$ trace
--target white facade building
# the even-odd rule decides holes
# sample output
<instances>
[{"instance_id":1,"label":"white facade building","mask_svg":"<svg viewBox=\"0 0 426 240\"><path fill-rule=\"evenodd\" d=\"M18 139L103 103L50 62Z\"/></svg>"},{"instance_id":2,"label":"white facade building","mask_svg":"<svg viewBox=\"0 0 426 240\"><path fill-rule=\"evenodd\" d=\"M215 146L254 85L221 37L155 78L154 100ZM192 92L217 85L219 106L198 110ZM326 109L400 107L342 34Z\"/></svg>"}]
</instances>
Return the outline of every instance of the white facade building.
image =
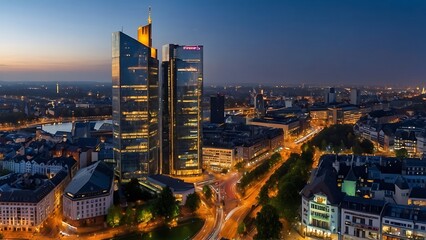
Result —
<instances>
[{"instance_id":1,"label":"white facade building","mask_svg":"<svg viewBox=\"0 0 426 240\"><path fill-rule=\"evenodd\" d=\"M68 223L74 226L79 226L83 224L103 224L105 215L107 215L108 210L113 204L113 186L114 174L113 170L100 160L94 164L78 171L77 173L65 190L63 197L63 215Z\"/></svg>"},{"instance_id":2,"label":"white facade building","mask_svg":"<svg viewBox=\"0 0 426 240\"><path fill-rule=\"evenodd\" d=\"M33 175L35 174L48 175L52 175L56 174L65 168L68 172L74 172L74 169L76 161L74 159L65 157L53 158L42 158L28 159L24 156L20 156L20 157L12 159L0 161L0 165L5 169L9 170L15 173L21 173L19 174L29 173Z\"/></svg>"},{"instance_id":3,"label":"white facade building","mask_svg":"<svg viewBox=\"0 0 426 240\"><path fill-rule=\"evenodd\" d=\"M341 204L341 220L340 222L342 238L344 240L374 239L380 239L381 213L385 204L385 201L381 201L375 200L365 199L357 197L345 196Z\"/></svg>"},{"instance_id":4,"label":"white facade building","mask_svg":"<svg viewBox=\"0 0 426 240\"><path fill-rule=\"evenodd\" d=\"M52 213L59 208L61 202L60 196L63 190L64 185L69 181L69 174L65 171L61 171L49 179L46 179L35 177L29 174L20 175L15 173L8 178L0 181L0 230L17 231L39 231L41 225ZM20 187L29 182L35 182L37 186L32 189L24 188Z\"/></svg>"}]
</instances>

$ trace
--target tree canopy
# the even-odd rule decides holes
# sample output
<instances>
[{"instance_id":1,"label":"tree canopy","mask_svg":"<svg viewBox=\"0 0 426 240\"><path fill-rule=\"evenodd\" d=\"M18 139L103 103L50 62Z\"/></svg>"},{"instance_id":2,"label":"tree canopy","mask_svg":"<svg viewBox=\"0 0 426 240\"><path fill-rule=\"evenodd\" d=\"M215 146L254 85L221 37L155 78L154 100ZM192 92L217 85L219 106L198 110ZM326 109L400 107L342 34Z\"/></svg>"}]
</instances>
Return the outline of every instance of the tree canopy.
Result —
<instances>
[{"instance_id":1,"label":"tree canopy","mask_svg":"<svg viewBox=\"0 0 426 240\"><path fill-rule=\"evenodd\" d=\"M157 214L166 218L167 219L173 218L176 214L176 206L178 210L178 208L175 197L174 197L171 189L167 186L162 189L162 190L157 199L155 204L155 208L157 212Z\"/></svg>"},{"instance_id":2,"label":"tree canopy","mask_svg":"<svg viewBox=\"0 0 426 240\"><path fill-rule=\"evenodd\" d=\"M314 151L313 147L308 144L304 144L302 147L302 153L300 154L292 153L288 159L274 172L260 191L258 198L259 203L264 206L270 204L276 208L281 217L285 217L291 223L297 215L297 210L300 204L301 198L299 193L304 186L309 177L313 159ZM268 192L271 189L276 189L278 193L275 197L269 199Z\"/></svg>"},{"instance_id":3,"label":"tree canopy","mask_svg":"<svg viewBox=\"0 0 426 240\"><path fill-rule=\"evenodd\" d=\"M142 190L141 186L136 178L132 178L128 183L123 186L124 190L124 193L128 202L134 202L140 200L147 201L151 199L152 199L152 197L150 193L146 191Z\"/></svg>"},{"instance_id":4,"label":"tree canopy","mask_svg":"<svg viewBox=\"0 0 426 240\"><path fill-rule=\"evenodd\" d=\"M146 206L142 207L139 207L136 211L136 221L139 223L143 222L147 222L151 220L153 217L153 212L152 207Z\"/></svg>"},{"instance_id":5,"label":"tree canopy","mask_svg":"<svg viewBox=\"0 0 426 240\"><path fill-rule=\"evenodd\" d=\"M210 199L212 196L212 192L211 188L207 185L205 185L203 186L203 190L204 196L208 199Z\"/></svg>"},{"instance_id":6,"label":"tree canopy","mask_svg":"<svg viewBox=\"0 0 426 240\"><path fill-rule=\"evenodd\" d=\"M114 227L119 226L121 222L122 216L121 208L118 206L113 205L113 206L110 207L108 211L106 220L108 225L112 227Z\"/></svg>"},{"instance_id":7,"label":"tree canopy","mask_svg":"<svg viewBox=\"0 0 426 240\"><path fill-rule=\"evenodd\" d=\"M395 156L398 158L403 159L408 157L408 151L404 148L400 148L402 149L395 150Z\"/></svg>"},{"instance_id":8,"label":"tree canopy","mask_svg":"<svg viewBox=\"0 0 426 240\"><path fill-rule=\"evenodd\" d=\"M352 149L353 153L359 155L364 153L369 154L374 154L374 147L373 143L369 140L365 139L361 141L355 136L352 125L346 125L336 124L338 125L333 125L324 129L309 142L310 145L318 148L323 151L331 151L337 153L339 153L348 149Z\"/></svg>"},{"instance_id":9,"label":"tree canopy","mask_svg":"<svg viewBox=\"0 0 426 240\"><path fill-rule=\"evenodd\" d=\"M255 224L257 228L257 233L254 237L254 239L259 240L275 239L279 239L280 233L282 228L282 224L279 220L279 216L277 211L273 206L269 205L264 205L266 206L263 206L260 212L258 212L256 217Z\"/></svg>"},{"instance_id":10,"label":"tree canopy","mask_svg":"<svg viewBox=\"0 0 426 240\"><path fill-rule=\"evenodd\" d=\"M196 211L200 206L201 201L200 198L197 193L194 192L194 193L188 195L186 201L185 206L189 208L192 212Z\"/></svg>"},{"instance_id":11,"label":"tree canopy","mask_svg":"<svg viewBox=\"0 0 426 240\"><path fill-rule=\"evenodd\" d=\"M258 180L259 179L263 176L275 165L281 160L281 155L278 153L273 153L270 158L261 163L261 164L251 171L246 173L242 178L239 183L238 186L241 190L243 190L254 181Z\"/></svg>"}]
</instances>

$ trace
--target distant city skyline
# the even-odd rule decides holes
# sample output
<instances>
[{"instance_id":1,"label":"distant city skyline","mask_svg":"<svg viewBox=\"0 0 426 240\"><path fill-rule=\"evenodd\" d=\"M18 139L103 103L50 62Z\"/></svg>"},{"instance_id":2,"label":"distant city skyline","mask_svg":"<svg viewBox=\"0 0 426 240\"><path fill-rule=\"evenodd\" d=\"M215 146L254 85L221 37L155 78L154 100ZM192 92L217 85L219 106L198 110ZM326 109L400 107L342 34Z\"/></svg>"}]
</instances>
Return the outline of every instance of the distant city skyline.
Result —
<instances>
[{"instance_id":1,"label":"distant city skyline","mask_svg":"<svg viewBox=\"0 0 426 240\"><path fill-rule=\"evenodd\" d=\"M137 26L146 23L148 16L148 7L152 6L153 34L153 46L161 51L161 46L168 43L183 44L203 44L205 53L204 74L205 86L248 83L270 85L281 85L302 83L311 84L346 84L422 86L426 79L426 14L426 2L418 0L408 1L271 1L266 3L262 1L183 1L99 1L54 1L43 0L35 2L0 1L0 27L2 34L0 41L0 81L111 81L111 32L121 31L135 38Z\"/></svg>"}]
</instances>

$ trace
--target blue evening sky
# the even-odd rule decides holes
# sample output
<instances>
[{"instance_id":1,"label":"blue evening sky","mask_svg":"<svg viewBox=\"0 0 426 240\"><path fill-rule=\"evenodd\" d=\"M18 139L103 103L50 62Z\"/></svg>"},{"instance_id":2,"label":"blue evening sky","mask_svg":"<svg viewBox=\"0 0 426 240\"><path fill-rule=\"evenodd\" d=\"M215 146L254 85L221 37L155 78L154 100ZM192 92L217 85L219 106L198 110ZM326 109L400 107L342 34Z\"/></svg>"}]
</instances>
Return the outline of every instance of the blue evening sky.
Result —
<instances>
[{"instance_id":1,"label":"blue evening sky","mask_svg":"<svg viewBox=\"0 0 426 240\"><path fill-rule=\"evenodd\" d=\"M69 0L40 0L34 1L14 0L1 0L0 5L0 80L21 81L37 80L60 81L111 81L111 33L123 29L126 34L136 37L137 26L147 24L148 6L152 6L153 32L153 45L161 51L161 46L168 43L187 45L194 44L204 45L204 76L206 85L251 83L292 84L297 83L426 85L426 0L334 0L281 0L258 1L244 0L159 0L155 1Z\"/></svg>"}]
</instances>

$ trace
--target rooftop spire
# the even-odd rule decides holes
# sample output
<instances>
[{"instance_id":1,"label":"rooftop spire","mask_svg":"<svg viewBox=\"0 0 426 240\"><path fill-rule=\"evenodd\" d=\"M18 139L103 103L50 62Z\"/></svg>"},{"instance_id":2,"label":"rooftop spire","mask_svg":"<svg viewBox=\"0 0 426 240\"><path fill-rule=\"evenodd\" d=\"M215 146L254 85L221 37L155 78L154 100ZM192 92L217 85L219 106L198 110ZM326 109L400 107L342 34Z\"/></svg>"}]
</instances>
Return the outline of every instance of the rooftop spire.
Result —
<instances>
[{"instance_id":1,"label":"rooftop spire","mask_svg":"<svg viewBox=\"0 0 426 240\"><path fill-rule=\"evenodd\" d=\"M148 20L148 24L151 24L152 23L151 14L151 7L149 6Z\"/></svg>"}]
</instances>

